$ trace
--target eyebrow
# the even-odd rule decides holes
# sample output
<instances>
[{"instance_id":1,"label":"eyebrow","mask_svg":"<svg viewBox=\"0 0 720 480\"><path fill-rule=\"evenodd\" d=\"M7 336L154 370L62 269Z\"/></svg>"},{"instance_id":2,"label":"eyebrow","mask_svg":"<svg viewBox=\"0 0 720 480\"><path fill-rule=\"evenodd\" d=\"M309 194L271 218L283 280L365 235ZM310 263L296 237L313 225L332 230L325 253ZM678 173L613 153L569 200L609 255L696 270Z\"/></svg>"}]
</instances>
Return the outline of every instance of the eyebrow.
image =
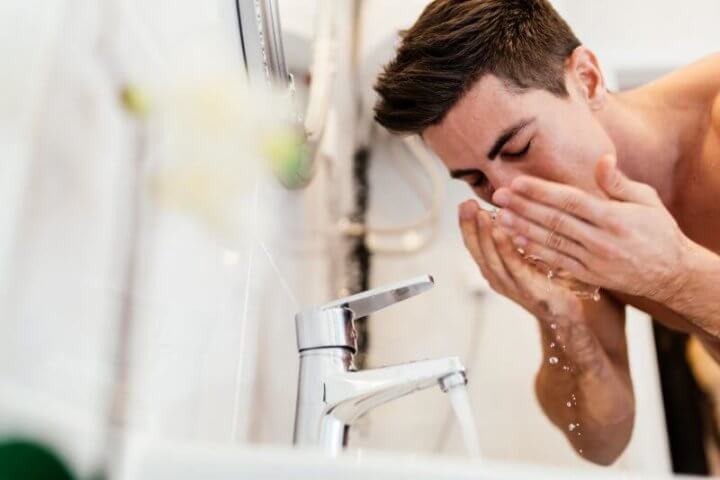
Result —
<instances>
[{"instance_id":1,"label":"eyebrow","mask_svg":"<svg viewBox=\"0 0 720 480\"><path fill-rule=\"evenodd\" d=\"M503 130L487 154L488 159L492 160L496 158L502 148L514 137L527 126L535 121L535 118L521 120L521 121L516 124Z\"/></svg>"},{"instance_id":2,"label":"eyebrow","mask_svg":"<svg viewBox=\"0 0 720 480\"><path fill-rule=\"evenodd\" d=\"M454 179L459 179L466 176L478 173L481 171L478 169L460 169L458 170L453 170L450 172L450 176Z\"/></svg>"}]
</instances>

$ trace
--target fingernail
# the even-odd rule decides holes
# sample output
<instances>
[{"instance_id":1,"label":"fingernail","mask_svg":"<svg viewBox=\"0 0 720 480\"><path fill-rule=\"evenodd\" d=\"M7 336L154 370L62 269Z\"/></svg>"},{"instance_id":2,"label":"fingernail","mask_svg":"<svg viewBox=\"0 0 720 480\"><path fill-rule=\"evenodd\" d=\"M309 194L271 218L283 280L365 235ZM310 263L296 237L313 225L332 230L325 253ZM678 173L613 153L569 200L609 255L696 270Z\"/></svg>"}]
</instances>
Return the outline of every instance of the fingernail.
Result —
<instances>
[{"instance_id":1,"label":"fingernail","mask_svg":"<svg viewBox=\"0 0 720 480\"><path fill-rule=\"evenodd\" d=\"M527 239L521 236L517 236L513 238L513 242L515 246L519 248L523 248L527 246Z\"/></svg>"},{"instance_id":2,"label":"fingernail","mask_svg":"<svg viewBox=\"0 0 720 480\"><path fill-rule=\"evenodd\" d=\"M514 221L513 216L509 211L503 210L499 215L499 220L501 224L507 227L511 227L512 226Z\"/></svg>"},{"instance_id":3,"label":"fingernail","mask_svg":"<svg viewBox=\"0 0 720 480\"><path fill-rule=\"evenodd\" d=\"M459 204L459 215L461 220L467 221L472 219L474 214L472 206L472 201L467 201Z\"/></svg>"},{"instance_id":4,"label":"fingernail","mask_svg":"<svg viewBox=\"0 0 720 480\"><path fill-rule=\"evenodd\" d=\"M510 191L504 188L497 190L493 196L493 202L497 205L501 207L505 207L510 203L511 195Z\"/></svg>"}]
</instances>

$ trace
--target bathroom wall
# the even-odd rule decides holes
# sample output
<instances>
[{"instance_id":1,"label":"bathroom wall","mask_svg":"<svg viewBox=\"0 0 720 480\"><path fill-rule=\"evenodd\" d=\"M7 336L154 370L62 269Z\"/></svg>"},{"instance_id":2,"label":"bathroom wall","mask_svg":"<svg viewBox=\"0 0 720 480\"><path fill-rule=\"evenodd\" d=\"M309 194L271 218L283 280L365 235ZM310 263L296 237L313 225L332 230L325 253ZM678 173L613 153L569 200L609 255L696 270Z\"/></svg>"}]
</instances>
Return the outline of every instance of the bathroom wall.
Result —
<instances>
[{"instance_id":1,"label":"bathroom wall","mask_svg":"<svg viewBox=\"0 0 720 480\"><path fill-rule=\"evenodd\" d=\"M609 0L601 2L586 0L553 0L559 10L569 22L582 42L596 50L602 62L611 69L658 69L673 68L717 51L720 34L717 28L716 20L720 14L720 4L713 0L694 0L681 4L671 0L635 0L631 1Z\"/></svg>"}]
</instances>

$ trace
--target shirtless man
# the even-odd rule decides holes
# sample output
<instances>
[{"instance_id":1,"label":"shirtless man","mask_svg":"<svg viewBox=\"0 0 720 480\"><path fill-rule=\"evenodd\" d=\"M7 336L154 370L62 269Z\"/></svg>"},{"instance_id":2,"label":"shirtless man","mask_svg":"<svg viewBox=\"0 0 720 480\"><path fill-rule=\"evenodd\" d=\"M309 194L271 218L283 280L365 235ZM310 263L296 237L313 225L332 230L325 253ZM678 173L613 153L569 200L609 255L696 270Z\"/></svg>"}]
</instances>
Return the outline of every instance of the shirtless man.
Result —
<instances>
[{"instance_id":1,"label":"shirtless man","mask_svg":"<svg viewBox=\"0 0 720 480\"><path fill-rule=\"evenodd\" d=\"M375 87L380 96L375 120L395 133L420 134L428 146L440 157L453 177L467 182L478 196L502 208L495 221L471 199L460 205L459 220L465 244L491 286L538 318L545 358L536 377L535 390L543 410L583 457L600 464L610 464L621 454L631 437L635 406L625 338L625 304L635 305L668 326L697 336L716 359L720 359L720 79L720 55L702 60L645 86L622 93L609 93L595 54L580 42L546 0L435 0L403 38L395 59L386 66ZM583 300L558 281L549 289L546 277L522 258L523 250L582 281L602 288L601 301Z\"/></svg>"}]
</instances>

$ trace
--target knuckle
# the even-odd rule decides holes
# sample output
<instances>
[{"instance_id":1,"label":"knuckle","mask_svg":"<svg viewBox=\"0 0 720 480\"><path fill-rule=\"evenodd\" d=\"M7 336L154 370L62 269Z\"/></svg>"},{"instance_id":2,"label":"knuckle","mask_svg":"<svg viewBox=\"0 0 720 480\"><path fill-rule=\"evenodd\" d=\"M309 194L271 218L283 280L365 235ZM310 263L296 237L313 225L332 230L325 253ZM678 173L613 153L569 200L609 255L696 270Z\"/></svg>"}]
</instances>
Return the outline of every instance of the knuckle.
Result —
<instances>
[{"instance_id":1,"label":"knuckle","mask_svg":"<svg viewBox=\"0 0 720 480\"><path fill-rule=\"evenodd\" d=\"M577 212L580 206L580 201L578 196L574 193L568 193L565 197L562 203L563 212L564 211L572 214Z\"/></svg>"},{"instance_id":2,"label":"knuckle","mask_svg":"<svg viewBox=\"0 0 720 480\"><path fill-rule=\"evenodd\" d=\"M551 231L557 231L562 227L563 223L563 215L560 213L553 213L548 216L547 224Z\"/></svg>"},{"instance_id":3,"label":"knuckle","mask_svg":"<svg viewBox=\"0 0 720 480\"><path fill-rule=\"evenodd\" d=\"M625 225L623 221L620 217L615 215L610 215L612 216L607 217L607 225L610 230L616 233L625 233Z\"/></svg>"},{"instance_id":4,"label":"knuckle","mask_svg":"<svg viewBox=\"0 0 720 480\"><path fill-rule=\"evenodd\" d=\"M564 241L562 237L551 230L548 234L545 240L545 246L553 250L558 250L564 248Z\"/></svg>"},{"instance_id":5,"label":"knuckle","mask_svg":"<svg viewBox=\"0 0 720 480\"><path fill-rule=\"evenodd\" d=\"M659 200L660 197L658 191L652 186L644 183L640 183L638 188L643 195L649 199L655 200Z\"/></svg>"},{"instance_id":6,"label":"knuckle","mask_svg":"<svg viewBox=\"0 0 720 480\"><path fill-rule=\"evenodd\" d=\"M613 191L618 193L622 193L624 190L624 179L622 175L616 173L616 174L612 175L612 180L611 178L610 186Z\"/></svg>"}]
</instances>

